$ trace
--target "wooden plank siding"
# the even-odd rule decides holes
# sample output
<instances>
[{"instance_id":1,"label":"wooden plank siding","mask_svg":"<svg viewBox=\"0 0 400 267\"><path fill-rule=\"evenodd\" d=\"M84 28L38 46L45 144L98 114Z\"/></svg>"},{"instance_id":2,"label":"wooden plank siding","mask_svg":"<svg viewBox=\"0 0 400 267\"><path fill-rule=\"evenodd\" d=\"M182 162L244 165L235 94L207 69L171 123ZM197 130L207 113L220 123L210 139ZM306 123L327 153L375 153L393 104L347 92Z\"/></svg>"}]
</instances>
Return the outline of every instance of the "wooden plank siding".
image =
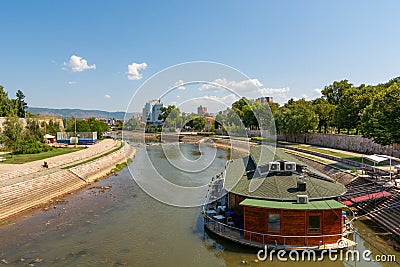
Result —
<instances>
[{"instance_id":1,"label":"wooden plank siding","mask_svg":"<svg viewBox=\"0 0 400 267\"><path fill-rule=\"evenodd\" d=\"M342 213L341 209L329 210L297 210L275 209L270 209L258 207L244 206L243 212L244 226L244 230L265 234L271 234L285 236L313 236L339 234L342 234L342 224L341 219ZM321 237L316 238L294 237L289 238L275 237L265 236L253 234L246 232L244 232L244 238L253 240L270 244L289 245L298 246L311 246L318 245L321 241L325 244L329 244L336 243L339 238L338 236L321 238ZM268 213L280 214L280 232L273 232L268 230ZM310 215L320 216L320 232L308 232L308 226L309 224L308 219Z\"/></svg>"}]
</instances>

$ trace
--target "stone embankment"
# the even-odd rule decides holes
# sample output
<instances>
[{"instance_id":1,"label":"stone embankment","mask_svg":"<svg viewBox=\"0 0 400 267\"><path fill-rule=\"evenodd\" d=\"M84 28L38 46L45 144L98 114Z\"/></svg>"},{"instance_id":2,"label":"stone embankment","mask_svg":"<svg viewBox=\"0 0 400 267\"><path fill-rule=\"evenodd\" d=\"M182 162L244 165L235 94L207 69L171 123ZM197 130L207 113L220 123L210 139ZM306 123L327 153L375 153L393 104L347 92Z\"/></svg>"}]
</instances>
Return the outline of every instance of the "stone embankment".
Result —
<instances>
[{"instance_id":1,"label":"stone embankment","mask_svg":"<svg viewBox=\"0 0 400 267\"><path fill-rule=\"evenodd\" d=\"M136 151L132 146L126 144L122 148L105 156L100 157L91 161L69 169L53 168L53 172L45 171L40 176L41 172L32 174L36 178L28 179L23 179L19 182L13 183L0 187L0 221L17 213L47 202L52 199L73 191L85 186L85 185L109 174L116 164L124 163L129 158L133 158ZM103 154L114 149L114 145L103 151ZM72 158L83 156L79 154L73 156ZM101 156L95 153L94 155Z\"/></svg>"}]
</instances>

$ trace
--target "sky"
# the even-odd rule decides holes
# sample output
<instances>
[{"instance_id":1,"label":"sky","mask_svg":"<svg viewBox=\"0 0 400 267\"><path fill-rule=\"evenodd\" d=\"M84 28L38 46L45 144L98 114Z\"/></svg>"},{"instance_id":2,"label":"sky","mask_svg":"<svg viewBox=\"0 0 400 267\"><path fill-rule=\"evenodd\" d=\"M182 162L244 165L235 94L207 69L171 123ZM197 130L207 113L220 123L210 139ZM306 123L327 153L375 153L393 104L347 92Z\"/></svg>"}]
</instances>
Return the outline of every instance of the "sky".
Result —
<instances>
[{"instance_id":1,"label":"sky","mask_svg":"<svg viewBox=\"0 0 400 267\"><path fill-rule=\"evenodd\" d=\"M0 83L12 98L19 88L24 92L28 105L34 107L95 109L110 111L141 111L145 101L160 98L159 92L178 84L172 98L165 100L166 104L187 101L192 97L217 100L224 99L227 105L235 99L232 94L203 89L208 86L178 86L197 79L193 73L187 75L183 70L166 84L158 84L159 88L146 86L146 82L157 77L160 72L175 65L193 61L207 61L219 63L244 75L225 76L225 71L218 71L209 76L209 82L222 82L224 86L239 90L240 96L255 97L249 90L240 91L251 81L263 95L273 97L276 102L283 103L291 98L297 99L301 98L312 99L320 96L320 90L334 81L345 79L356 85L382 83L400 75L400 36L398 32L400 25L400 1L340 1L294 1L173 1L61 1L35 1L1 0L0 5L1 14L0 33ZM220 108L215 104L206 103L213 112ZM136 93L144 88L146 93ZM192 109L198 104L193 102Z\"/></svg>"}]
</instances>

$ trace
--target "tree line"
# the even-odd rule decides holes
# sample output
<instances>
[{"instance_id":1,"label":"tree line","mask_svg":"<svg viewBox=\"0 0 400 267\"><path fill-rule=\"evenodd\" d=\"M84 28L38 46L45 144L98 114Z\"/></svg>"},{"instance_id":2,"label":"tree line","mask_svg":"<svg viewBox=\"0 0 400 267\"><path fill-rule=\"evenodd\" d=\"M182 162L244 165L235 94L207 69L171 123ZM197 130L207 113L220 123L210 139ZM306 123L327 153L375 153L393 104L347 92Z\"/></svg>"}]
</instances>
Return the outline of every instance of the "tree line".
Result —
<instances>
[{"instance_id":1,"label":"tree line","mask_svg":"<svg viewBox=\"0 0 400 267\"><path fill-rule=\"evenodd\" d=\"M7 92L5 92L4 87L0 85L0 117L6 117L0 137L0 141L4 150L12 152L14 154L32 154L50 150L53 148L43 143L45 142L44 138L45 134L49 134L56 136L57 132L61 131L60 124L56 121L52 119L46 121L44 120L39 121L35 116L26 112L28 106L25 101L25 97L22 91L18 90L14 99L9 98ZM99 138L103 133L108 131L109 127L107 123L92 118L85 120L82 119L78 120L73 118L65 120L65 131L75 132L75 120L76 122L76 132L97 132ZM25 117L25 121L21 120Z\"/></svg>"},{"instance_id":2,"label":"tree line","mask_svg":"<svg viewBox=\"0 0 400 267\"><path fill-rule=\"evenodd\" d=\"M215 123L213 129L220 129L226 132L244 133L249 129L271 129L275 128L277 133L295 135L312 131L316 132L333 133L361 134L365 137L373 139L376 143L384 145L395 143L400 143L400 76L385 83L374 85L368 85L362 84L358 86L353 85L347 80L335 81L331 84L323 88L321 97L311 100L301 99L297 100L291 99L281 106L276 103L262 103L245 97L235 102L227 110L216 115ZM204 129L204 117L198 115L180 116L180 111L174 106L164 107L160 116L166 127L179 128L185 125L191 126L196 130Z\"/></svg>"}]
</instances>

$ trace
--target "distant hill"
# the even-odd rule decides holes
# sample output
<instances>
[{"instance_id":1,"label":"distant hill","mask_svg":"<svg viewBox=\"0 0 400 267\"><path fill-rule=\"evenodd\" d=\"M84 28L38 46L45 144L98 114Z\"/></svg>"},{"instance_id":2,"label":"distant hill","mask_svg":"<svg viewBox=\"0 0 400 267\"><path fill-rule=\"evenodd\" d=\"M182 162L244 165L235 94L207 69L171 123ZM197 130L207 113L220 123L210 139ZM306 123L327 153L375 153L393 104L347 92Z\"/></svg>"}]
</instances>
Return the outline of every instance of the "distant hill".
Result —
<instances>
[{"instance_id":1,"label":"distant hill","mask_svg":"<svg viewBox=\"0 0 400 267\"><path fill-rule=\"evenodd\" d=\"M84 118L94 117L95 118L107 118L124 119L125 113L121 111L115 112L111 112L99 110L94 110L72 109L56 109L48 108L32 107L28 107L27 111L32 114L37 114L45 116L67 117ZM135 114L133 113L127 113L127 117L130 118Z\"/></svg>"}]
</instances>

